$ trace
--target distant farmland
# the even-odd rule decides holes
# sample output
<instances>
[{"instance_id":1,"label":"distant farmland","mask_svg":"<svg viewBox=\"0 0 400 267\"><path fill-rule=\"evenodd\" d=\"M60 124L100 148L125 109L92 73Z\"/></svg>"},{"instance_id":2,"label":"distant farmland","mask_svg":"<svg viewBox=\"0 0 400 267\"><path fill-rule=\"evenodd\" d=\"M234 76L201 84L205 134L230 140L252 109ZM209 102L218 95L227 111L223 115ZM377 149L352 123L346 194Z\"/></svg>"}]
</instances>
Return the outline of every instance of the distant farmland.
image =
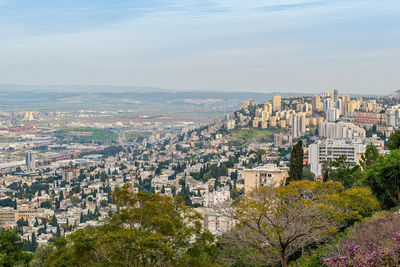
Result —
<instances>
[{"instance_id":1,"label":"distant farmland","mask_svg":"<svg viewBox=\"0 0 400 267\"><path fill-rule=\"evenodd\" d=\"M93 142L97 143L108 144L116 141L118 137L116 133L108 129L103 129L85 127L81 127L77 128L67 128L61 129L53 133L58 139L71 139L71 141L79 143L89 143Z\"/></svg>"}]
</instances>

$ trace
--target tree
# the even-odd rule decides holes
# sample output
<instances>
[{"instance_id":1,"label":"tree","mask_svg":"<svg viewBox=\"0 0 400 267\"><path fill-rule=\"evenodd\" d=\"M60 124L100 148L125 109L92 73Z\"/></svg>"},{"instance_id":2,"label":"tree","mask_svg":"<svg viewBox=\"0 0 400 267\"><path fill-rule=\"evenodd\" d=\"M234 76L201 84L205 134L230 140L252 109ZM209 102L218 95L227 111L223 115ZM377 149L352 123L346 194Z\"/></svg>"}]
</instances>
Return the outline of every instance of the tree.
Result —
<instances>
[{"instance_id":1,"label":"tree","mask_svg":"<svg viewBox=\"0 0 400 267\"><path fill-rule=\"evenodd\" d=\"M38 246L38 244L36 238L35 232L32 232L31 239L31 246L32 252L35 252Z\"/></svg>"},{"instance_id":2,"label":"tree","mask_svg":"<svg viewBox=\"0 0 400 267\"><path fill-rule=\"evenodd\" d=\"M225 163L221 164L219 171L219 176L228 176L228 170L225 164L223 164Z\"/></svg>"},{"instance_id":3,"label":"tree","mask_svg":"<svg viewBox=\"0 0 400 267\"><path fill-rule=\"evenodd\" d=\"M344 266L398 266L400 261L400 233L394 233L388 243L387 239L385 246L379 246L372 242L367 239L368 248L366 249L361 248L358 244L347 244L344 248L345 252L345 256L336 257L321 259L321 262L325 265L329 267Z\"/></svg>"},{"instance_id":4,"label":"tree","mask_svg":"<svg viewBox=\"0 0 400 267\"><path fill-rule=\"evenodd\" d=\"M30 261L33 256L33 254L23 251L24 244L23 240L19 237L16 231L5 230L0 232L0 266L9 267L23 265L27 265Z\"/></svg>"},{"instance_id":5,"label":"tree","mask_svg":"<svg viewBox=\"0 0 400 267\"><path fill-rule=\"evenodd\" d=\"M303 168L303 176L305 180L311 180L311 181L315 180L315 176L314 173L312 173L310 168L306 167L308 168Z\"/></svg>"},{"instance_id":6,"label":"tree","mask_svg":"<svg viewBox=\"0 0 400 267\"><path fill-rule=\"evenodd\" d=\"M60 208L60 202L56 197L55 202L55 210L59 210Z\"/></svg>"},{"instance_id":7,"label":"tree","mask_svg":"<svg viewBox=\"0 0 400 267\"><path fill-rule=\"evenodd\" d=\"M47 201L42 202L40 205L41 208L45 208L50 209L52 208L52 205L50 201L46 200Z\"/></svg>"},{"instance_id":8,"label":"tree","mask_svg":"<svg viewBox=\"0 0 400 267\"><path fill-rule=\"evenodd\" d=\"M390 135L388 144L387 144L390 150L394 150L400 148L400 130L398 130L396 131Z\"/></svg>"},{"instance_id":9,"label":"tree","mask_svg":"<svg viewBox=\"0 0 400 267\"><path fill-rule=\"evenodd\" d=\"M53 245L48 243L48 244L38 247L32 260L30 263L30 266L33 267L44 267L45 265L45 260L54 252L55 248Z\"/></svg>"},{"instance_id":10,"label":"tree","mask_svg":"<svg viewBox=\"0 0 400 267\"><path fill-rule=\"evenodd\" d=\"M293 181L289 185L277 188L273 187L263 187L244 196L242 200L238 202L233 210L228 209L227 214L239 222L234 229L223 236L222 241L223 250L221 254L223 258L226 250L229 255L222 260L226 261L241 254L244 260L249 264L253 263L259 265L273 264L280 260L282 267L287 267L287 257L305 246L326 240L332 234L336 233L339 227L343 227L356 220L360 220L364 216L371 215L373 211L379 209L379 204L369 189L363 188L355 190L345 190L340 183L331 181L324 183L320 181Z\"/></svg>"},{"instance_id":11,"label":"tree","mask_svg":"<svg viewBox=\"0 0 400 267\"><path fill-rule=\"evenodd\" d=\"M327 161L323 163L322 169L323 177L323 181L327 181L329 180L336 181L342 183L345 188L350 188L357 184L361 183L362 175L361 171L360 166L356 165L355 166L351 166L347 159L345 155L341 155L341 156L333 161Z\"/></svg>"},{"instance_id":12,"label":"tree","mask_svg":"<svg viewBox=\"0 0 400 267\"><path fill-rule=\"evenodd\" d=\"M190 207L186 206L181 198L172 198L158 194L149 194L141 192L135 194L130 191L128 185L113 194L114 202L119 210L107 221L102 226L80 229L66 237L59 237L55 243L56 251L50 255L46 262L47 266L107 266L111 265L120 266L208 266L210 261L209 253L212 249L213 236L208 232L203 232L199 214Z\"/></svg>"},{"instance_id":13,"label":"tree","mask_svg":"<svg viewBox=\"0 0 400 267\"><path fill-rule=\"evenodd\" d=\"M303 175L303 166L304 154L302 142L301 140L298 140L297 144L292 147L292 148L289 167L290 167L289 172L289 176L287 179L287 183L291 182L289 181L294 181L303 180L304 176Z\"/></svg>"},{"instance_id":14,"label":"tree","mask_svg":"<svg viewBox=\"0 0 400 267\"><path fill-rule=\"evenodd\" d=\"M399 232L400 226L400 214L396 213L380 212L372 217L372 218L359 224L356 224L353 228L345 238L339 241L339 243L331 248L328 254L338 256L345 256L345 248L346 244L354 244L359 246L364 250L368 250L369 245L366 240L373 243L378 246L382 247L386 245L389 239L391 239L393 234Z\"/></svg>"},{"instance_id":15,"label":"tree","mask_svg":"<svg viewBox=\"0 0 400 267\"><path fill-rule=\"evenodd\" d=\"M51 225L57 227L55 226L59 226L58 225L57 219L54 213L51 220L51 224L50 222Z\"/></svg>"},{"instance_id":16,"label":"tree","mask_svg":"<svg viewBox=\"0 0 400 267\"><path fill-rule=\"evenodd\" d=\"M365 170L367 169L374 164L379 157L379 153L377 149L371 144L369 144L366 148L366 152L361 157L360 163L359 163L363 170Z\"/></svg>"},{"instance_id":17,"label":"tree","mask_svg":"<svg viewBox=\"0 0 400 267\"><path fill-rule=\"evenodd\" d=\"M395 206L399 203L400 183L400 150L394 150L389 154L383 157L379 157L377 161L367 170L366 177L366 184L370 186L373 192L376 196L380 202L383 208L387 209Z\"/></svg>"}]
</instances>

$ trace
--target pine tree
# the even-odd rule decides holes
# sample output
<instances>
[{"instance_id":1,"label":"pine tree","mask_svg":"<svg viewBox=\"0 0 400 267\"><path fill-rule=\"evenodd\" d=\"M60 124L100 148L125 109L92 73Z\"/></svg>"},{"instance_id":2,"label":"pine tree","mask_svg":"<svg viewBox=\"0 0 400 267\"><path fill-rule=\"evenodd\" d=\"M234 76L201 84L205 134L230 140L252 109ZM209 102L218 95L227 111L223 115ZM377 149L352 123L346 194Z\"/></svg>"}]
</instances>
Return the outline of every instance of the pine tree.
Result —
<instances>
[{"instance_id":1,"label":"pine tree","mask_svg":"<svg viewBox=\"0 0 400 267\"><path fill-rule=\"evenodd\" d=\"M289 176L287 179L286 183L288 183L292 181L303 180L303 166L304 168L303 162L304 156L303 145L301 140L298 140L297 144L292 147L289 169Z\"/></svg>"},{"instance_id":2,"label":"pine tree","mask_svg":"<svg viewBox=\"0 0 400 267\"><path fill-rule=\"evenodd\" d=\"M97 204L94 211L94 214L98 217L101 215L99 211Z\"/></svg>"},{"instance_id":3,"label":"pine tree","mask_svg":"<svg viewBox=\"0 0 400 267\"><path fill-rule=\"evenodd\" d=\"M28 240L25 240L23 245L23 249L26 251L30 251L31 253L32 249L31 243L28 236Z\"/></svg>"},{"instance_id":4,"label":"pine tree","mask_svg":"<svg viewBox=\"0 0 400 267\"><path fill-rule=\"evenodd\" d=\"M31 241L31 251L34 252L35 252L38 246L38 244L36 240L36 236L34 232L32 232Z\"/></svg>"},{"instance_id":5,"label":"pine tree","mask_svg":"<svg viewBox=\"0 0 400 267\"><path fill-rule=\"evenodd\" d=\"M56 197L55 205L55 209L58 210L60 209L60 202Z\"/></svg>"},{"instance_id":6,"label":"pine tree","mask_svg":"<svg viewBox=\"0 0 400 267\"><path fill-rule=\"evenodd\" d=\"M52 226L58 226L58 224L57 219L55 215L53 215L51 223Z\"/></svg>"}]
</instances>

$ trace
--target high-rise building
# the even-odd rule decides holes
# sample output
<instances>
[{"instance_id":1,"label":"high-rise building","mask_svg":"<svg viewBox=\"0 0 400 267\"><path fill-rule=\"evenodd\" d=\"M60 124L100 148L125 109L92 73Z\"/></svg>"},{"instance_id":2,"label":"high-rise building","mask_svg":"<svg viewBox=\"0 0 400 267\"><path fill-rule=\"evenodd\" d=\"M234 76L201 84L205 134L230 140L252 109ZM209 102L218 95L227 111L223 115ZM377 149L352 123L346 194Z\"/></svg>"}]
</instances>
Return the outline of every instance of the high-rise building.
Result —
<instances>
[{"instance_id":1,"label":"high-rise building","mask_svg":"<svg viewBox=\"0 0 400 267\"><path fill-rule=\"evenodd\" d=\"M277 147L281 147L282 145L282 135L281 133L279 134L274 134L274 146Z\"/></svg>"},{"instance_id":2,"label":"high-rise building","mask_svg":"<svg viewBox=\"0 0 400 267\"><path fill-rule=\"evenodd\" d=\"M306 118L304 114L293 114L292 117L292 127L291 131L292 135L292 138L298 138L302 136L306 133Z\"/></svg>"},{"instance_id":3,"label":"high-rise building","mask_svg":"<svg viewBox=\"0 0 400 267\"><path fill-rule=\"evenodd\" d=\"M281 96L279 95L275 95L277 96L273 96L272 102L272 106L274 111L280 111L281 109Z\"/></svg>"},{"instance_id":4,"label":"high-rise building","mask_svg":"<svg viewBox=\"0 0 400 267\"><path fill-rule=\"evenodd\" d=\"M337 109L338 115L345 115L343 114L342 113L342 101L341 99L337 99L339 100L335 102L335 108Z\"/></svg>"},{"instance_id":5,"label":"high-rise building","mask_svg":"<svg viewBox=\"0 0 400 267\"><path fill-rule=\"evenodd\" d=\"M318 95L314 95L312 98L312 110L315 111L320 111L320 102L321 104L320 96Z\"/></svg>"},{"instance_id":6,"label":"high-rise building","mask_svg":"<svg viewBox=\"0 0 400 267\"><path fill-rule=\"evenodd\" d=\"M339 114L338 109L334 108L333 108L326 110L326 120L327 120L331 122L338 120L339 116Z\"/></svg>"},{"instance_id":7,"label":"high-rise building","mask_svg":"<svg viewBox=\"0 0 400 267\"><path fill-rule=\"evenodd\" d=\"M306 119L305 115L300 115L299 118L298 122L299 124L298 128L299 130L300 136L304 135L306 132Z\"/></svg>"},{"instance_id":8,"label":"high-rise building","mask_svg":"<svg viewBox=\"0 0 400 267\"><path fill-rule=\"evenodd\" d=\"M264 105L264 111L270 113L272 113L273 107L272 109L272 104L269 102L265 102Z\"/></svg>"},{"instance_id":9,"label":"high-rise building","mask_svg":"<svg viewBox=\"0 0 400 267\"><path fill-rule=\"evenodd\" d=\"M293 139L298 138L299 136L298 124L297 115L293 115L292 118L292 128L291 130Z\"/></svg>"},{"instance_id":10,"label":"high-rise building","mask_svg":"<svg viewBox=\"0 0 400 267\"><path fill-rule=\"evenodd\" d=\"M345 116L347 116L348 112L348 104L351 100L351 96L349 95L343 95L342 98L342 107L341 114Z\"/></svg>"},{"instance_id":11,"label":"high-rise building","mask_svg":"<svg viewBox=\"0 0 400 267\"><path fill-rule=\"evenodd\" d=\"M331 96L330 95L330 93L328 92L322 92L322 95L321 95L323 98Z\"/></svg>"},{"instance_id":12,"label":"high-rise building","mask_svg":"<svg viewBox=\"0 0 400 267\"><path fill-rule=\"evenodd\" d=\"M333 106L332 99L330 98L326 98L328 99L324 99L323 104L323 111L326 112L328 112L326 111L333 108Z\"/></svg>"},{"instance_id":13,"label":"high-rise building","mask_svg":"<svg viewBox=\"0 0 400 267\"><path fill-rule=\"evenodd\" d=\"M35 163L35 155L30 152L29 151L26 155L26 166L28 170L34 170L36 166Z\"/></svg>"},{"instance_id":14,"label":"high-rise building","mask_svg":"<svg viewBox=\"0 0 400 267\"><path fill-rule=\"evenodd\" d=\"M396 127L400 125L400 111L399 106L394 106L386 110L385 114L386 116L386 124L389 125Z\"/></svg>"},{"instance_id":15,"label":"high-rise building","mask_svg":"<svg viewBox=\"0 0 400 267\"><path fill-rule=\"evenodd\" d=\"M337 89L333 89L332 92L332 98L335 104L339 99L339 94Z\"/></svg>"}]
</instances>

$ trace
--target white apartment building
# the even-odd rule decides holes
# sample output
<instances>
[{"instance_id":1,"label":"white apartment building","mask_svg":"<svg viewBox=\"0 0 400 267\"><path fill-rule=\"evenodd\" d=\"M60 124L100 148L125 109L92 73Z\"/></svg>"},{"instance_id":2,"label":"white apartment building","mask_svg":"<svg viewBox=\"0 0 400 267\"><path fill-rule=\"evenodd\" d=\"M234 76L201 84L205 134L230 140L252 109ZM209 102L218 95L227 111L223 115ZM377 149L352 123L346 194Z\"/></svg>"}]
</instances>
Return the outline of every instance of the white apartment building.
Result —
<instances>
[{"instance_id":1,"label":"white apartment building","mask_svg":"<svg viewBox=\"0 0 400 267\"><path fill-rule=\"evenodd\" d=\"M292 127L291 131L293 139L294 138L298 138L302 136L306 133L306 116L303 114L293 114L292 117Z\"/></svg>"},{"instance_id":2,"label":"white apartment building","mask_svg":"<svg viewBox=\"0 0 400 267\"><path fill-rule=\"evenodd\" d=\"M365 129L362 128L351 123L341 122L336 123L334 122L325 121L318 124L318 133L319 137L321 137L331 139L359 139L359 141L366 138L366 133Z\"/></svg>"},{"instance_id":3,"label":"white apartment building","mask_svg":"<svg viewBox=\"0 0 400 267\"><path fill-rule=\"evenodd\" d=\"M230 230L236 225L236 221L228 216L222 214L218 211L212 208L199 207L199 208L194 209L202 215L203 219L203 227L204 229L209 231L213 234L216 235L220 235L225 232Z\"/></svg>"},{"instance_id":4,"label":"white apartment building","mask_svg":"<svg viewBox=\"0 0 400 267\"><path fill-rule=\"evenodd\" d=\"M226 187L218 188L219 189L212 191L214 192L206 192L206 193L202 195L203 201L203 206L208 207L212 207L216 205L218 205L230 200L230 193L229 186L224 186Z\"/></svg>"},{"instance_id":5,"label":"white apartment building","mask_svg":"<svg viewBox=\"0 0 400 267\"><path fill-rule=\"evenodd\" d=\"M326 120L329 121L333 122L334 121L338 120L340 116L339 110L336 108L331 108L333 109L328 109L326 112Z\"/></svg>"},{"instance_id":6,"label":"white apartment building","mask_svg":"<svg viewBox=\"0 0 400 267\"><path fill-rule=\"evenodd\" d=\"M361 143L356 143L352 140L347 141L342 139L343 140L337 140L328 139L309 145L309 160L311 171L317 176L321 175L322 171L322 163L325 161L331 161L336 159L343 155L347 157L348 162L351 164L357 164L362 154L365 153L366 145Z\"/></svg>"},{"instance_id":7,"label":"white apartment building","mask_svg":"<svg viewBox=\"0 0 400 267\"><path fill-rule=\"evenodd\" d=\"M385 115L386 113L386 123L387 125L391 125L395 127L400 126L400 111L399 106L394 106L386 110Z\"/></svg>"}]
</instances>

